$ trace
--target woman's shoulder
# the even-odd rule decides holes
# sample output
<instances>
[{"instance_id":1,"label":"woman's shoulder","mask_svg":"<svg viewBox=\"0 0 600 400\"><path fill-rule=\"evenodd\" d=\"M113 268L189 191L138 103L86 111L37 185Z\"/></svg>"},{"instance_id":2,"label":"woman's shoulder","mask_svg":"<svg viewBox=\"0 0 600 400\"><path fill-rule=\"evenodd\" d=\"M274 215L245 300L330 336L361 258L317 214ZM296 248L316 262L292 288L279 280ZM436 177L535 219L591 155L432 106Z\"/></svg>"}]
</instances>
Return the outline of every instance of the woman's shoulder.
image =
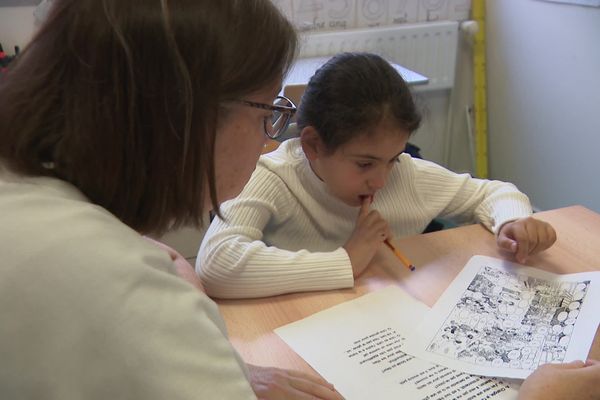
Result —
<instances>
[{"instance_id":1,"label":"woman's shoulder","mask_svg":"<svg viewBox=\"0 0 600 400\"><path fill-rule=\"evenodd\" d=\"M74 278L83 275L100 279L104 273L107 281L111 279L110 272L118 272L122 277L140 272L143 267L152 267L167 271L169 267L167 257L156 259L153 247L138 234L105 209L92 203L73 186L57 179L49 178L35 178L3 183L0 193L1 226L0 231L0 248L7 250L12 247L10 262L14 265L26 264L36 266L37 273L51 270L53 274L64 274Z\"/></svg>"},{"instance_id":2,"label":"woman's shoulder","mask_svg":"<svg viewBox=\"0 0 600 400\"><path fill-rule=\"evenodd\" d=\"M0 189L0 252L3 256L3 265L0 269L0 285L4 296L25 290L33 303L40 301L45 305L38 309L61 314L73 313L83 324L103 315L107 317L106 323L114 322L125 314L139 312L138 317L169 321L168 315L145 315L153 307L163 308L172 306L186 312L203 314L216 322L220 320L215 304L177 275L169 255L101 207L91 203L66 183L38 180L32 185L12 189L13 194ZM114 308L111 319L105 314L108 308ZM4 287L1 282L13 282L12 287ZM82 309L83 315L76 315Z\"/></svg>"},{"instance_id":3,"label":"woman's shoulder","mask_svg":"<svg viewBox=\"0 0 600 400\"><path fill-rule=\"evenodd\" d=\"M132 361L139 365L158 366L164 371L175 371L172 354L187 354L191 360L189 373L180 371L164 374L165 384L153 382L154 387L168 388L168 376L186 380L191 386L200 390L211 382L210 374L202 370L204 362L227 364L230 368L230 376L243 384L243 374L224 336L224 326L214 302L176 275L168 254L143 238L107 211L93 204L67 184L45 179L0 184L0 252L4 256L0 270L0 310L10 324L3 337L17 346L18 352L8 352L8 359L36 359L38 355L28 350L27 338L38 338L53 345L44 347L44 358L60 361L57 368L76 374L85 355L96 354L94 360L86 360L92 368L108 371L111 384L134 388L141 376L135 369L127 367ZM36 376L35 364L26 376ZM72 387L73 382L52 382ZM64 348L71 349L65 357ZM196 340L196 346L188 346Z\"/></svg>"}]
</instances>

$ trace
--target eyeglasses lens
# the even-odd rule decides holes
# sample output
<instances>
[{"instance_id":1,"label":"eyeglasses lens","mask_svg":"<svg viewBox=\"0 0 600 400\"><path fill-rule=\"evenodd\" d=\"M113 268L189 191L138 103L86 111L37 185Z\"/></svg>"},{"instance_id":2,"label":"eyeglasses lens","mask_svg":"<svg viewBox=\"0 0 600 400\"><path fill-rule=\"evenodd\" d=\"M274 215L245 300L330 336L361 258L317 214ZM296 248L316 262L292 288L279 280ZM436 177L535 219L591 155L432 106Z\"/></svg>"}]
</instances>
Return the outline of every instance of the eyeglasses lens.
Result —
<instances>
[{"instance_id":1,"label":"eyeglasses lens","mask_svg":"<svg viewBox=\"0 0 600 400\"><path fill-rule=\"evenodd\" d=\"M291 117L291 113L286 111L273 110L272 115L269 121L265 121L265 129L269 137L276 138L284 132L288 126ZM277 98L273 104L277 106L293 107L293 104L285 98Z\"/></svg>"}]
</instances>

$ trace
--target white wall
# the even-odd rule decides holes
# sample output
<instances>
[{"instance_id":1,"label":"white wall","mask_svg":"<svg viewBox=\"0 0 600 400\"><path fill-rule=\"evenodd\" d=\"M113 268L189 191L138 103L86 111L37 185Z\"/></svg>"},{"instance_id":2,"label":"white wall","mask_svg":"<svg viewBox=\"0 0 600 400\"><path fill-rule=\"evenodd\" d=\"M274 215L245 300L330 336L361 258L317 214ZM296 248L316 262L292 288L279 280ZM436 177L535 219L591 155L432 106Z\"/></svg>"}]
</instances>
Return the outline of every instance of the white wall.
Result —
<instances>
[{"instance_id":1,"label":"white wall","mask_svg":"<svg viewBox=\"0 0 600 400\"><path fill-rule=\"evenodd\" d=\"M488 97L490 174L494 178L512 181L531 197L532 203L541 209L550 209L579 203L600 213L600 8L567 5L535 0L487 0L488 22Z\"/></svg>"},{"instance_id":2,"label":"white wall","mask_svg":"<svg viewBox=\"0 0 600 400\"><path fill-rule=\"evenodd\" d=\"M36 22L33 13L36 7L30 6L22 7L0 7L0 41L6 53L11 55L14 54L14 46L20 46L21 50L30 40L35 30Z\"/></svg>"},{"instance_id":3,"label":"white wall","mask_svg":"<svg viewBox=\"0 0 600 400\"><path fill-rule=\"evenodd\" d=\"M444 138L446 127L446 119L450 90L437 90L428 92L417 93L416 96L419 106L423 114L422 124L418 131L414 133L409 142L416 145L422 150L420 152L423 158L442 164L444 161Z\"/></svg>"}]
</instances>

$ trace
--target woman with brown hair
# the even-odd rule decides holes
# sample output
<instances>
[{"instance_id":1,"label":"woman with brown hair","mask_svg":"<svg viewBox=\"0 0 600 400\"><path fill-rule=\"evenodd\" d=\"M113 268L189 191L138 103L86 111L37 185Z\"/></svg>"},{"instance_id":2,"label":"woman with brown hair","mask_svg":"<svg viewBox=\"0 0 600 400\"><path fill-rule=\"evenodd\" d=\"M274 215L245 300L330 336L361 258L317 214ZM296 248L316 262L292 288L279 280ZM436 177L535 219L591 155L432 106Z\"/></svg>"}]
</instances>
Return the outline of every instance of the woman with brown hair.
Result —
<instances>
[{"instance_id":1,"label":"woman with brown hair","mask_svg":"<svg viewBox=\"0 0 600 400\"><path fill-rule=\"evenodd\" d=\"M191 266L174 253L168 254L141 235L161 232L185 224L200 224L207 210L238 194L253 170L267 135L274 136L282 132L295 108L286 98L277 98L283 76L295 56L297 35L269 0L56 0L48 20L0 81L0 252L3 258L0 268L0 399L252 399L257 395L268 399L341 398L327 382L295 372L244 365L226 338L224 325L217 308L209 298L177 275L195 277Z\"/></svg>"}]
</instances>

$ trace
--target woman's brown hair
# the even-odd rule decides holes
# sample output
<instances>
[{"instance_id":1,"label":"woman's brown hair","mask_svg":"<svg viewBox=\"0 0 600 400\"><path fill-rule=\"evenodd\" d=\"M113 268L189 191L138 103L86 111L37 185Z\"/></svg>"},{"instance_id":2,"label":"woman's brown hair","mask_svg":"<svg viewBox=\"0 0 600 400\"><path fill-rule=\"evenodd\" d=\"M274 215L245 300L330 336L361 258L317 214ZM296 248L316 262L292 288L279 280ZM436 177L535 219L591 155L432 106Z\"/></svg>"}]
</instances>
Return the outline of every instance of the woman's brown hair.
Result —
<instances>
[{"instance_id":1,"label":"woman's brown hair","mask_svg":"<svg viewBox=\"0 0 600 400\"><path fill-rule=\"evenodd\" d=\"M285 74L296 53L297 39L293 28L269 0L56 0L47 21L0 81L0 159L12 170L22 175L58 177L75 185L93 202L107 209L132 228L144 233L159 232L189 223L201 224L207 195L218 212L214 165L214 143L223 101L242 97L273 84Z\"/></svg>"}]
</instances>

